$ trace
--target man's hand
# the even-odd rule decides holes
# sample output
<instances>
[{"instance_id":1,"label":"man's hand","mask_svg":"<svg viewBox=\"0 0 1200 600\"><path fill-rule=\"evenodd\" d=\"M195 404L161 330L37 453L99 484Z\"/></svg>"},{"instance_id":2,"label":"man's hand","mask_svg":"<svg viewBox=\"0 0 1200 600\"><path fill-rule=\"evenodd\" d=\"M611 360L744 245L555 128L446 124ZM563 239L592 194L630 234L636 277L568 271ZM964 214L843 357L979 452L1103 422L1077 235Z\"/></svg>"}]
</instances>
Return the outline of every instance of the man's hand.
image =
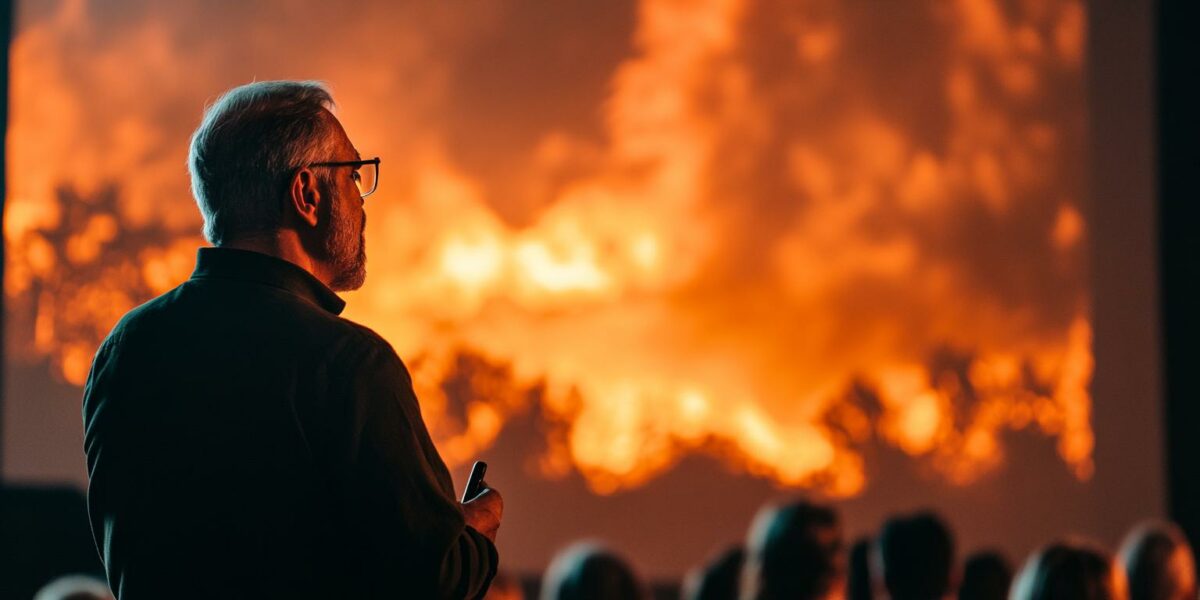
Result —
<instances>
[{"instance_id":1,"label":"man's hand","mask_svg":"<svg viewBox=\"0 0 1200 600\"><path fill-rule=\"evenodd\" d=\"M482 492L469 501L463 504L463 508L467 524L486 537L494 543L501 520L503 511L503 500L501 494L497 491L488 487L484 484L484 488Z\"/></svg>"}]
</instances>

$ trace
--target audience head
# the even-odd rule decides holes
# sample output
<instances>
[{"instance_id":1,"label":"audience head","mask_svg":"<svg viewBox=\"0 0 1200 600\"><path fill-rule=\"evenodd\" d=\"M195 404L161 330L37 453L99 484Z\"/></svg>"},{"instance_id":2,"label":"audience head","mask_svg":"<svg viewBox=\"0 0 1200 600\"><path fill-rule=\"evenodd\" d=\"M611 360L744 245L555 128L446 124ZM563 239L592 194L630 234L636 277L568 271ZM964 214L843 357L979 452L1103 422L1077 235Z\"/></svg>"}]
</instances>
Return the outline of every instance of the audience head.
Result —
<instances>
[{"instance_id":1,"label":"audience head","mask_svg":"<svg viewBox=\"0 0 1200 600\"><path fill-rule=\"evenodd\" d=\"M1105 552L1084 544L1069 542L1059 542L1046 547L1034 553L1027 561L1016 578L1009 596L1011 600L1127 600L1127 594L1124 573Z\"/></svg>"},{"instance_id":2,"label":"audience head","mask_svg":"<svg viewBox=\"0 0 1200 600\"><path fill-rule=\"evenodd\" d=\"M851 547L849 552L848 563L847 588L846 595L847 600L872 600L873 596L872 579L870 571L870 560L871 540L867 538L859 538Z\"/></svg>"},{"instance_id":3,"label":"audience head","mask_svg":"<svg viewBox=\"0 0 1200 600\"><path fill-rule=\"evenodd\" d=\"M687 600L733 600L738 598L740 574L744 564L745 552L742 547L736 546L727 549L701 567L689 573L684 581L682 597Z\"/></svg>"},{"instance_id":4,"label":"audience head","mask_svg":"<svg viewBox=\"0 0 1200 600\"><path fill-rule=\"evenodd\" d=\"M965 561L963 571L962 578L958 593L958 600L1005 600L1008 596L1013 574L1013 570L1009 562L1000 554L996 552L981 552L973 555Z\"/></svg>"},{"instance_id":5,"label":"audience head","mask_svg":"<svg viewBox=\"0 0 1200 600\"><path fill-rule=\"evenodd\" d=\"M1130 600L1170 600L1195 599L1197 594L1196 570L1192 551L1183 533L1173 525L1165 523L1145 523L1134 529L1127 537L1120 552L1120 558L1127 575Z\"/></svg>"},{"instance_id":6,"label":"audience head","mask_svg":"<svg viewBox=\"0 0 1200 600\"><path fill-rule=\"evenodd\" d=\"M831 508L803 501L764 508L755 519L749 535L741 584L742 600L840 598L844 596L846 571L841 526L837 515Z\"/></svg>"},{"instance_id":7,"label":"audience head","mask_svg":"<svg viewBox=\"0 0 1200 600\"><path fill-rule=\"evenodd\" d=\"M894 517L884 524L878 539L879 563L882 581L892 600L936 600L946 596L952 588L955 551L953 537L949 529L939 517L929 511L910 515Z\"/></svg>"},{"instance_id":8,"label":"audience head","mask_svg":"<svg viewBox=\"0 0 1200 600\"><path fill-rule=\"evenodd\" d=\"M67 575L54 580L39 590L33 600L113 600L113 596L107 585L103 580L88 575Z\"/></svg>"},{"instance_id":9,"label":"audience head","mask_svg":"<svg viewBox=\"0 0 1200 600\"><path fill-rule=\"evenodd\" d=\"M613 552L594 542L580 542L561 550L551 562L544 576L540 600L634 600L645 597L636 576L627 562Z\"/></svg>"}]
</instances>

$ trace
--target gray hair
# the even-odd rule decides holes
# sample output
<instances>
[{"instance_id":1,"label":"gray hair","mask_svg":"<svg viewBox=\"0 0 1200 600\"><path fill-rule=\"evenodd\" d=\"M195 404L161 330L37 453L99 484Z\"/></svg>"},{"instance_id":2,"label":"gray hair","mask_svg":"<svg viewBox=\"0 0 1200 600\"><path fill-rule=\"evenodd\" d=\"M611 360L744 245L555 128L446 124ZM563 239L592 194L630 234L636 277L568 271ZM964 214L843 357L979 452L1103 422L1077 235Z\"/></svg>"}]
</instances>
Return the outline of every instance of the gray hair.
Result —
<instances>
[{"instance_id":1,"label":"gray hair","mask_svg":"<svg viewBox=\"0 0 1200 600\"><path fill-rule=\"evenodd\" d=\"M201 123L192 136L188 159L192 191L204 221L203 234L210 243L218 245L236 238L260 235L277 230L282 222L285 192L295 169L316 162L330 160L335 142L336 121L328 116L335 103L324 83L313 81L261 81L230 89L206 109Z\"/></svg>"}]
</instances>

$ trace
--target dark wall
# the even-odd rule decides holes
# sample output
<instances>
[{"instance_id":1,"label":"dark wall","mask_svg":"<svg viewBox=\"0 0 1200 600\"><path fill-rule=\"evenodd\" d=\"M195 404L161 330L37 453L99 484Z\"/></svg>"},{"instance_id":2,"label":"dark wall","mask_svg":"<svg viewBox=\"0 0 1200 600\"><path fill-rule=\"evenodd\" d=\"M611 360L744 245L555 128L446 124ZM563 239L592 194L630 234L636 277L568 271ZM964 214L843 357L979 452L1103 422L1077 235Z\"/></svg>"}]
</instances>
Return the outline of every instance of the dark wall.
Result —
<instances>
[{"instance_id":1,"label":"dark wall","mask_svg":"<svg viewBox=\"0 0 1200 600\"><path fill-rule=\"evenodd\" d=\"M0 599L30 599L42 586L63 575L86 574L103 577L102 565L90 534L85 497L80 491L69 487L46 486L5 487L0 484Z\"/></svg>"},{"instance_id":2,"label":"dark wall","mask_svg":"<svg viewBox=\"0 0 1200 600\"><path fill-rule=\"evenodd\" d=\"M1163 328L1165 345L1167 456L1169 507L1171 517L1180 523L1194 544L1200 541L1200 480L1196 472L1196 457L1200 455L1200 437L1196 433L1200 418L1196 365L1197 324L1195 203L1200 195L1200 156L1195 148L1200 134L1196 114L1200 107L1196 89L1196 12L1194 2L1187 0L1160 0L1157 13L1158 91L1160 253L1161 259Z\"/></svg>"}]
</instances>

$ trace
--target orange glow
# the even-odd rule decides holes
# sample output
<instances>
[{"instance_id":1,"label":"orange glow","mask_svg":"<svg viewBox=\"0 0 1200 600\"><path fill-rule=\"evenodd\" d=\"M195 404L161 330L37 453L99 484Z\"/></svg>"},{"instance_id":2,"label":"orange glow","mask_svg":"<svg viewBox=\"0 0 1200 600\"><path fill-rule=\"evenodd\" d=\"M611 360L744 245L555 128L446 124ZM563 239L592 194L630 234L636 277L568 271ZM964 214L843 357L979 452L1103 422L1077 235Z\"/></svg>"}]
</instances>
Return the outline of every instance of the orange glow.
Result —
<instances>
[{"instance_id":1,"label":"orange glow","mask_svg":"<svg viewBox=\"0 0 1200 600\"><path fill-rule=\"evenodd\" d=\"M545 450L528 463L546 478L579 472L596 493L613 493L649 482L689 454L709 455L736 472L849 497L871 483L863 450L872 443L895 447L955 483L968 484L1004 463L1006 432L1031 429L1055 438L1060 459L1081 479L1092 474L1091 335L1081 245L1088 234L1072 169L1082 158L1082 75L1086 17L1081 0L1037 0L1004 11L997 0L934 1L914 18L940 53L919 59L863 32L890 32L888 15L846 8L853 2L638 1L627 50L595 78L605 83L582 101L562 91L579 72L505 82L523 94L521 108L506 113L503 99L484 98L454 113L470 44L491 25L433 9L425 21L388 9L353 32L380 41L371 64L354 55L292 46L294 64L258 63L252 73L222 40L174 41L190 25L166 13L152 13L115 33L101 31L83 0L70 0L21 27L13 44L6 285L18 360L48 361L54 374L81 386L97 343L125 311L187 278L201 239L184 166L187 138L206 98L253 77L316 77L330 80L348 132L365 154L384 156L380 190L367 201L368 282L349 297L348 317L378 330L409 364L428 425L448 463L462 465L492 445L512 420L537 414L546 432ZM455 123L476 112L508 128L493 138L474 130L467 145L455 139ZM236 23L227 37L289 43L277 25ZM550 96L583 117L545 116L523 105Z\"/></svg>"},{"instance_id":2,"label":"orange glow","mask_svg":"<svg viewBox=\"0 0 1200 600\"><path fill-rule=\"evenodd\" d=\"M1084 231L1084 223L1082 215L1072 206L1063 204L1059 209L1051 236L1055 246L1061 250L1068 250L1080 241Z\"/></svg>"}]
</instances>

